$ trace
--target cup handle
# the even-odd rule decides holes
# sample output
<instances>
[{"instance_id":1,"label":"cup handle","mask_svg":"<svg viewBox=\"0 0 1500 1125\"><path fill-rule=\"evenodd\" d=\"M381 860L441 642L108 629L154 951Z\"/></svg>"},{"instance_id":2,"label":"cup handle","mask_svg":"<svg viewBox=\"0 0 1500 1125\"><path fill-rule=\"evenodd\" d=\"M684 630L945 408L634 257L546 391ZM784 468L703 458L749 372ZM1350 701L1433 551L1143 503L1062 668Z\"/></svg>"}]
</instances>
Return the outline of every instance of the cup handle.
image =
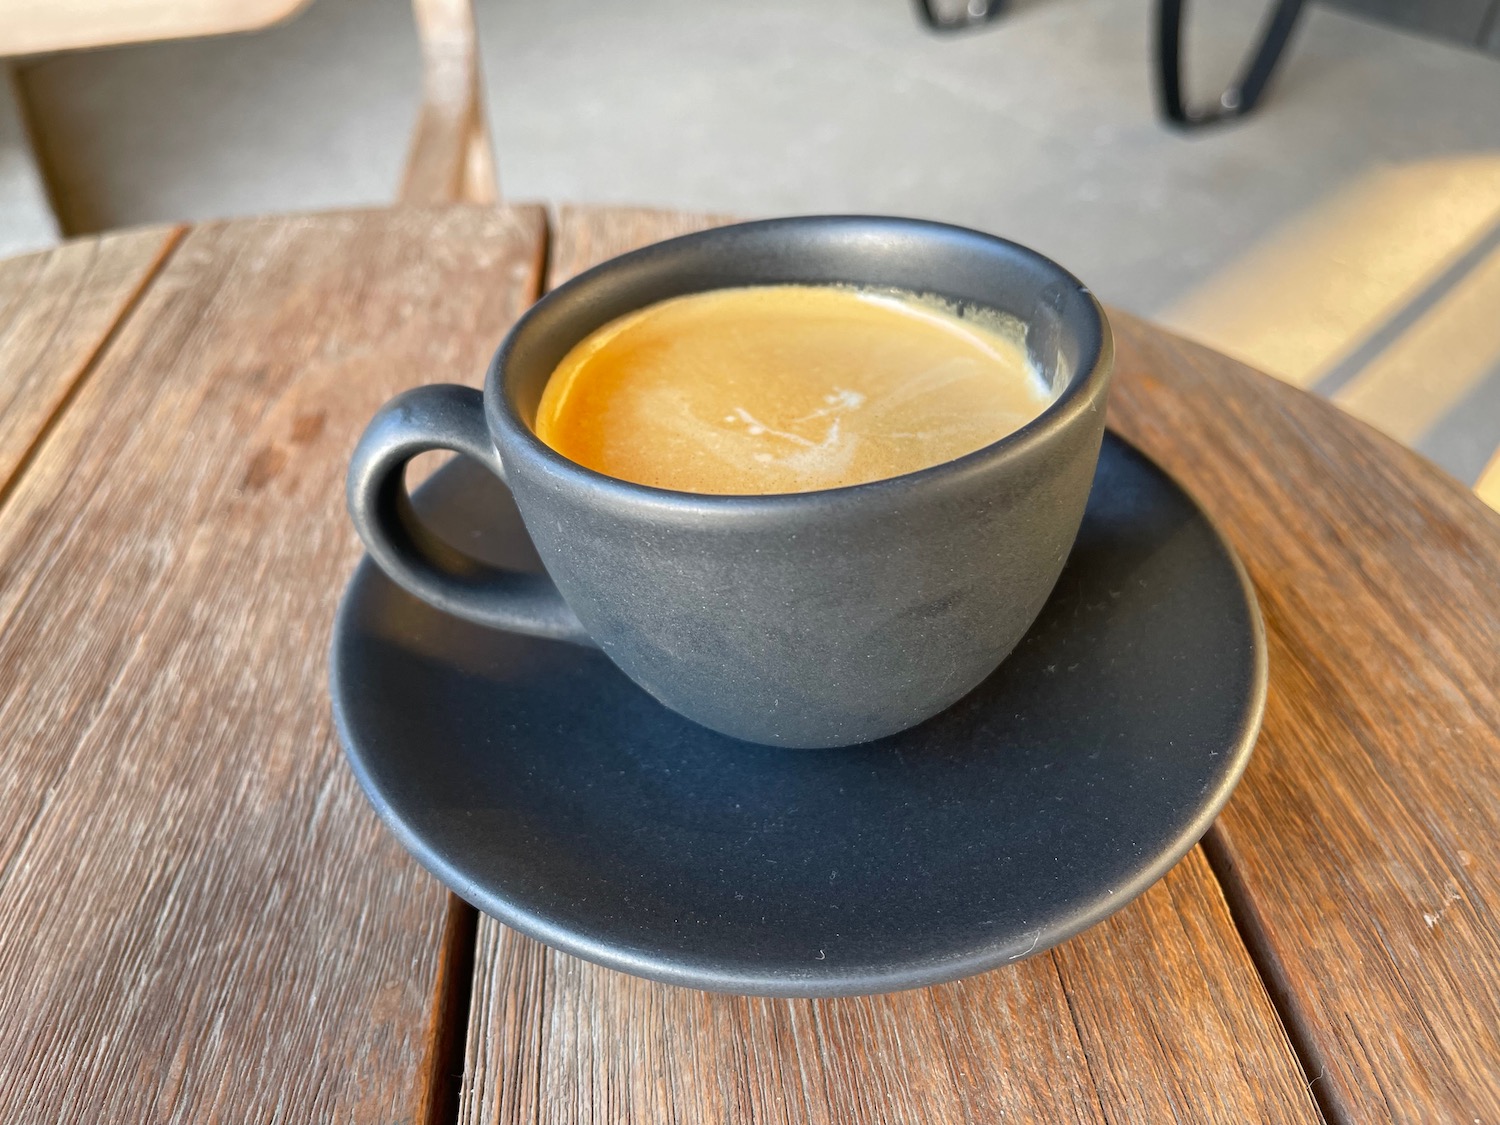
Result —
<instances>
[{"instance_id":1,"label":"cup handle","mask_svg":"<svg viewBox=\"0 0 1500 1125\"><path fill-rule=\"evenodd\" d=\"M401 587L439 610L482 625L523 634L590 645L594 644L550 577L501 569L482 562L448 545L422 524L411 503L404 481L404 468L415 455L432 450L451 450L480 462L504 483L506 473L486 427L481 392L468 387L441 383L413 388L390 400L371 420L354 451L346 482L347 507L356 529L376 564Z\"/></svg>"}]
</instances>

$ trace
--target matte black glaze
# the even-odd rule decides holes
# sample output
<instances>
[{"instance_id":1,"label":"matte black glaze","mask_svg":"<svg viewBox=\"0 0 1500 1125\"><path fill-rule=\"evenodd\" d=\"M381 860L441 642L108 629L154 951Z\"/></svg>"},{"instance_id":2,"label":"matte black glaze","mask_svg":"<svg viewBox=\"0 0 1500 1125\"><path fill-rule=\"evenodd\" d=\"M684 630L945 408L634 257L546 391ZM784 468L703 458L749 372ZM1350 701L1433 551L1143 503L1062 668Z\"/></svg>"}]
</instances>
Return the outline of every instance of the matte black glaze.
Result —
<instances>
[{"instance_id":1,"label":"matte black glaze","mask_svg":"<svg viewBox=\"0 0 1500 1125\"><path fill-rule=\"evenodd\" d=\"M549 294L524 316L497 351L484 392L484 415L500 461L484 448L475 392L445 386L407 392L376 416L355 454L349 477L350 513L376 561L406 588L460 617L540 635L591 639L630 677L668 706L715 730L755 742L794 747L844 746L892 734L932 716L969 692L1009 653L1047 598L1077 531L1098 452L1112 358L1109 330L1097 302L1075 278L1033 251L987 235L933 223L881 218L814 217L741 224L663 242L598 266ZM1037 420L992 446L935 467L883 481L818 492L768 496L706 496L655 489L602 476L558 456L529 429L549 374L573 343L621 314L668 297L719 287L789 282L849 282L932 294L1012 314L1028 325L1027 347L1061 395ZM531 536L562 596L435 547L406 510L399 469L416 451L446 444L505 474Z\"/></svg>"},{"instance_id":2,"label":"matte black glaze","mask_svg":"<svg viewBox=\"0 0 1500 1125\"><path fill-rule=\"evenodd\" d=\"M1248 759L1264 701L1266 655L1253 595L1236 561L1190 499L1136 451L1108 437L1078 540L1046 608L1008 661L950 710L904 733L868 745L791 754L718 736L658 705L595 650L460 623L399 589L366 560L343 597L332 646L332 693L338 730L354 769L379 814L426 867L480 909L550 945L617 969L701 989L793 996L853 994L922 986L991 968L1042 951L1125 905L1190 849L1223 805ZM538 573L540 566L505 490L473 462L456 461L420 490L415 501L437 531L495 564Z\"/></svg>"}]
</instances>

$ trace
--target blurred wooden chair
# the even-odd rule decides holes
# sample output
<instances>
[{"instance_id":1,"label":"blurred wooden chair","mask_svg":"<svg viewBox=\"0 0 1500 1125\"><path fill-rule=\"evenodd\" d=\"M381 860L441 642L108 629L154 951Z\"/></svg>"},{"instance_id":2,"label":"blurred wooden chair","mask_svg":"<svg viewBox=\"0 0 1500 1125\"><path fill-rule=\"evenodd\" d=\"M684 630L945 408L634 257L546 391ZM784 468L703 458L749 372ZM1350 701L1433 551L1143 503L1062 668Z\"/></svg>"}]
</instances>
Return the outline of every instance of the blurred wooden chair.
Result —
<instances>
[{"instance_id":1,"label":"blurred wooden chair","mask_svg":"<svg viewBox=\"0 0 1500 1125\"><path fill-rule=\"evenodd\" d=\"M457 202L493 203L499 199L495 165L483 108L483 89L472 0L411 0L423 59L423 99L396 202L406 204ZM0 59L172 39L210 36L257 30L291 18L307 7L311 0L0 0Z\"/></svg>"},{"instance_id":2,"label":"blurred wooden chair","mask_svg":"<svg viewBox=\"0 0 1500 1125\"><path fill-rule=\"evenodd\" d=\"M483 85L472 0L413 0L424 63L423 102L409 152L398 200L404 203L427 204L455 201L497 203L498 187L493 151L484 113Z\"/></svg>"},{"instance_id":3,"label":"blurred wooden chair","mask_svg":"<svg viewBox=\"0 0 1500 1125\"><path fill-rule=\"evenodd\" d=\"M307 6L310 0L0 0L0 57L24 56L181 38L202 37L261 29L289 18Z\"/></svg>"}]
</instances>

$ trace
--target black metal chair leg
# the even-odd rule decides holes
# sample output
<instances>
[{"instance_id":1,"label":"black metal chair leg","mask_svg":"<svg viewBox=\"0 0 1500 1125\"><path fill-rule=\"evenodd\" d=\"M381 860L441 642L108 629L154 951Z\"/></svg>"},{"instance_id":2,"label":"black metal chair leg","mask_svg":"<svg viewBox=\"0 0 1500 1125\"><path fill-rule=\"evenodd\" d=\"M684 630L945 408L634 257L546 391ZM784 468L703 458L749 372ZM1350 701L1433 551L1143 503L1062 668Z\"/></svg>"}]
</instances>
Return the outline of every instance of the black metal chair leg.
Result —
<instances>
[{"instance_id":1,"label":"black metal chair leg","mask_svg":"<svg viewBox=\"0 0 1500 1125\"><path fill-rule=\"evenodd\" d=\"M1182 35L1185 0L1157 0L1157 66L1161 110L1169 121L1185 130L1245 115L1256 107L1291 37L1305 0L1278 0L1261 30L1259 44L1248 58L1246 67L1238 80L1222 94L1217 105L1199 108L1186 106L1182 90Z\"/></svg>"},{"instance_id":2,"label":"black metal chair leg","mask_svg":"<svg viewBox=\"0 0 1500 1125\"><path fill-rule=\"evenodd\" d=\"M999 15L1005 4L1005 0L958 0L945 4L937 0L914 0L919 15L928 28L935 31L950 31L961 30L989 22Z\"/></svg>"}]
</instances>

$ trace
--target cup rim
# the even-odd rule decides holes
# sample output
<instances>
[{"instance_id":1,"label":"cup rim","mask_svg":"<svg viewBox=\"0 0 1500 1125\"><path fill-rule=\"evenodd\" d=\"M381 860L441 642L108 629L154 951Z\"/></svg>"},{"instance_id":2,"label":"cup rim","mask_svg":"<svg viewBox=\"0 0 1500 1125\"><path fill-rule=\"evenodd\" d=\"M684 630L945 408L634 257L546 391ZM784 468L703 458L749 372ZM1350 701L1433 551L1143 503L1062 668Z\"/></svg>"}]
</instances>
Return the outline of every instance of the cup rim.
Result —
<instances>
[{"instance_id":1,"label":"cup rim","mask_svg":"<svg viewBox=\"0 0 1500 1125\"><path fill-rule=\"evenodd\" d=\"M1093 291L1065 268L1034 249L1002 237L953 224L895 216L832 214L793 216L728 224L663 240L611 258L572 277L534 302L517 320L495 352L485 376L484 399L487 422L501 456L514 445L542 464L551 478L623 501L678 513L734 512L789 515L795 510L824 509L827 505L881 499L897 491L957 482L1010 461L1021 460L1083 414L1094 408L1112 373L1113 339L1109 322ZM704 493L662 488L610 476L569 459L542 441L521 417L503 380L510 354L521 337L549 305L585 289L624 264L661 253L664 249L719 239L747 230L825 226L868 227L871 232L957 235L1030 260L1083 297L1091 322L1086 328L1084 353L1065 388L1034 418L1008 434L980 448L939 463L877 480L808 491L768 493Z\"/></svg>"}]
</instances>

